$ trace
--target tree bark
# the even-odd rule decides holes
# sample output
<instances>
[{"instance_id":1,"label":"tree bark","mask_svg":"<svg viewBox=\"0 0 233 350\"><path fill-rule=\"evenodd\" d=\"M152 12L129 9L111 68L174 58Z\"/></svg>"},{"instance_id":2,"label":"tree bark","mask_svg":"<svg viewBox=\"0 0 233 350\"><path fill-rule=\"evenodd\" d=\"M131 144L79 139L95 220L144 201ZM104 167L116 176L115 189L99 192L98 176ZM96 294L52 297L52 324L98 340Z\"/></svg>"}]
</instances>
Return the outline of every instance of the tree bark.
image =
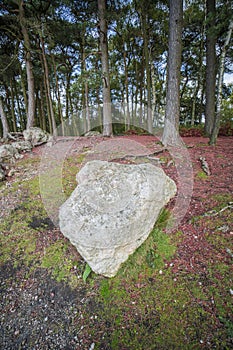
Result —
<instances>
[{"instance_id":1,"label":"tree bark","mask_svg":"<svg viewBox=\"0 0 233 350\"><path fill-rule=\"evenodd\" d=\"M148 46L148 41L147 24L147 20L146 13L144 13L142 8L142 13L141 17L143 33L143 40L144 54L145 60L146 78L146 82L147 102L147 128L150 134L151 133L153 132L152 115L152 111L151 106L152 108L151 97L151 79L150 60Z\"/></svg>"},{"instance_id":2,"label":"tree bark","mask_svg":"<svg viewBox=\"0 0 233 350\"><path fill-rule=\"evenodd\" d=\"M5 113L3 105L2 97L0 95L0 114L3 130L3 138L7 138L7 136L9 132L9 127L7 119Z\"/></svg>"},{"instance_id":3,"label":"tree bark","mask_svg":"<svg viewBox=\"0 0 233 350\"><path fill-rule=\"evenodd\" d=\"M51 94L49 78L49 73L47 60L45 51L45 47L43 38L40 34L40 39L42 55L43 62L44 68L46 89L48 97L48 106L50 113L52 125L52 132L54 136L57 136L57 132L56 125L55 117L53 107Z\"/></svg>"},{"instance_id":4,"label":"tree bark","mask_svg":"<svg viewBox=\"0 0 233 350\"><path fill-rule=\"evenodd\" d=\"M10 99L11 111L11 115L13 128L13 132L17 132L16 113L15 115L15 106L14 102L15 98L13 84L12 80L13 80L11 77L10 82L10 95L11 95Z\"/></svg>"},{"instance_id":5,"label":"tree bark","mask_svg":"<svg viewBox=\"0 0 233 350\"><path fill-rule=\"evenodd\" d=\"M61 122L61 132L64 137L64 124L62 110L61 97L59 85L57 70L54 56L51 52L50 54L52 58L54 72L56 84L56 94L58 106L58 110L59 118Z\"/></svg>"},{"instance_id":6,"label":"tree bark","mask_svg":"<svg viewBox=\"0 0 233 350\"><path fill-rule=\"evenodd\" d=\"M192 127L195 123L195 120L197 120L196 111L196 107L197 97L200 90L200 87L202 79L203 71L202 69L204 52L204 31L205 30L201 31L200 51L198 62L198 69L197 80L195 83L195 87L193 92L192 103L191 126L192 124ZM204 29L204 26L203 27Z\"/></svg>"},{"instance_id":7,"label":"tree bark","mask_svg":"<svg viewBox=\"0 0 233 350\"><path fill-rule=\"evenodd\" d=\"M35 110L35 99L34 82L33 67L31 55L31 51L29 35L25 24L26 19L25 18L24 10L23 5L24 7L24 2L21 0L19 3L19 18L24 41L25 57L26 71L27 75L28 93L28 98L27 119L27 128L34 126Z\"/></svg>"},{"instance_id":8,"label":"tree bark","mask_svg":"<svg viewBox=\"0 0 233 350\"><path fill-rule=\"evenodd\" d=\"M162 142L164 146L173 145L177 145L178 141L179 133L180 102L180 79L181 57L182 46L181 41L182 30L183 12L183 0L170 0L169 27L169 44L168 55L167 82L166 99L165 122L164 129L162 137Z\"/></svg>"},{"instance_id":9,"label":"tree bark","mask_svg":"<svg viewBox=\"0 0 233 350\"><path fill-rule=\"evenodd\" d=\"M205 133L210 136L213 128L215 113L215 98L216 76L216 36L214 32L216 13L216 0L206 0L207 19L207 23L206 44L206 97L205 120Z\"/></svg>"},{"instance_id":10,"label":"tree bark","mask_svg":"<svg viewBox=\"0 0 233 350\"><path fill-rule=\"evenodd\" d=\"M129 130L130 126L130 119L129 102L129 95L128 78L128 73L127 58L127 54L126 49L123 45L123 57L124 61L125 79L125 84L126 102L126 117L125 130Z\"/></svg>"},{"instance_id":11,"label":"tree bark","mask_svg":"<svg viewBox=\"0 0 233 350\"><path fill-rule=\"evenodd\" d=\"M99 35L101 55L102 72L103 86L103 136L112 136L112 127L111 104L110 80L109 70L108 49L107 27L106 14L106 0L98 0L98 4L99 26Z\"/></svg>"},{"instance_id":12,"label":"tree bark","mask_svg":"<svg viewBox=\"0 0 233 350\"><path fill-rule=\"evenodd\" d=\"M215 117L214 124L210 138L210 144L212 145L216 143L217 138L220 126L221 116L222 96L222 89L223 83L224 69L225 59L227 48L229 44L232 33L233 27L233 21L231 21L229 26L228 31L224 45L222 51L220 59L220 66L218 83L217 96L216 113Z\"/></svg>"}]
</instances>

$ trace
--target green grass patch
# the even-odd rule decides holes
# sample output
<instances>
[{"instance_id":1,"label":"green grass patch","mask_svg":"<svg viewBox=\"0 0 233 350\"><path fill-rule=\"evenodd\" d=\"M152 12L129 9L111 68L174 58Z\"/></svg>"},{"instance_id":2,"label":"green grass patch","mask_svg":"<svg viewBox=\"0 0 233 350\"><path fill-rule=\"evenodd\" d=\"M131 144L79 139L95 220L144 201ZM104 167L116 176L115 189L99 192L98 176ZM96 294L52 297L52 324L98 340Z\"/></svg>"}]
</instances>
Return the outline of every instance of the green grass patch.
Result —
<instances>
[{"instance_id":1,"label":"green grass patch","mask_svg":"<svg viewBox=\"0 0 233 350\"><path fill-rule=\"evenodd\" d=\"M200 180L207 180L208 178L207 174L203 171L199 171L196 175L196 178Z\"/></svg>"},{"instance_id":2,"label":"green grass patch","mask_svg":"<svg viewBox=\"0 0 233 350\"><path fill-rule=\"evenodd\" d=\"M68 257L67 250L68 252L68 243L64 241L64 239L60 240L46 248L44 255L41 261L41 266L42 268L46 268L50 271L52 276L59 282L61 281L68 280L71 273L72 272L70 272L74 265L74 261Z\"/></svg>"},{"instance_id":3,"label":"green grass patch","mask_svg":"<svg viewBox=\"0 0 233 350\"><path fill-rule=\"evenodd\" d=\"M69 197L77 185L76 178L76 176L79 170L81 164L85 158L85 154L81 154L79 155L66 158L63 165L62 174L62 184L64 192L67 197Z\"/></svg>"}]
</instances>

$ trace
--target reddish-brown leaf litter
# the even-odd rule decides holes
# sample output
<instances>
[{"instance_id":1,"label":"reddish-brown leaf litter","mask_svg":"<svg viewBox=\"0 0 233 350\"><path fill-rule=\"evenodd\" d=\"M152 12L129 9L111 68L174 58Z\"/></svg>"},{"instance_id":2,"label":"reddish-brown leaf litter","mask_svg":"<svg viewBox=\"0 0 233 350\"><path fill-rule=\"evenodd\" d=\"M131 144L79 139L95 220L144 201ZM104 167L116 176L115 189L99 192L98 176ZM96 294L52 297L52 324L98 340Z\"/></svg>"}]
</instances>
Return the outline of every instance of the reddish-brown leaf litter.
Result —
<instances>
[{"instance_id":1,"label":"reddish-brown leaf litter","mask_svg":"<svg viewBox=\"0 0 233 350\"><path fill-rule=\"evenodd\" d=\"M217 195L224 196L233 195L233 137L219 137L216 146L208 146L208 138L202 137L184 137L183 140L187 148L191 162L194 182L193 186L191 199L188 210L181 222L178 228L184 233L184 238L180 244L176 258L174 262L174 271L181 270L188 272L192 272L205 273L206 265L209 259L226 259L226 254L225 250L221 251L221 246L218 252L205 240L206 234L211 236L211 228L205 226L206 220L201 220L193 223L192 218L203 216L207 214L206 218L211 218L211 210L218 205ZM139 142L150 148L152 152L158 147L158 140L152 136L134 136L129 137L135 141ZM163 158L167 157L167 161L162 166L167 175L176 180L177 176L174 164L169 165L169 150L162 153ZM209 176L205 175L200 162L200 157L205 158L211 173ZM233 226L228 226L225 235L233 238ZM174 205L175 199L170 204L170 206ZM207 215L210 211L210 216Z\"/></svg>"}]
</instances>

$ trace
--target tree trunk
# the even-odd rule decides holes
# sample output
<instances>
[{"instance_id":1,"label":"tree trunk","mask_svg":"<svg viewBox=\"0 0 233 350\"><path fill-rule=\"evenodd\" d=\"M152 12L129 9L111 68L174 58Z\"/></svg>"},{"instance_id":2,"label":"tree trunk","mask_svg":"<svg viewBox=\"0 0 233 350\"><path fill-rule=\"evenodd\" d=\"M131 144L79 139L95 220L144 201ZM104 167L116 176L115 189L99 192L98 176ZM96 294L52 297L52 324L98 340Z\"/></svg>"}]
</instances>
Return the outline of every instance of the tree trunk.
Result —
<instances>
[{"instance_id":1,"label":"tree trunk","mask_svg":"<svg viewBox=\"0 0 233 350\"><path fill-rule=\"evenodd\" d=\"M152 127L153 125L155 113L156 103L156 79L154 66L152 64L151 71L151 75L152 91L152 104L151 108L152 112Z\"/></svg>"},{"instance_id":2,"label":"tree trunk","mask_svg":"<svg viewBox=\"0 0 233 350\"><path fill-rule=\"evenodd\" d=\"M0 95L0 114L3 130L3 138L7 138L7 136L9 132L9 127L7 119L5 113L3 105L2 97Z\"/></svg>"},{"instance_id":3,"label":"tree trunk","mask_svg":"<svg viewBox=\"0 0 233 350\"><path fill-rule=\"evenodd\" d=\"M101 55L102 72L103 86L103 136L112 136L112 127L111 104L110 80L109 70L108 53L107 23L106 18L106 0L98 0L98 4L99 26L99 35Z\"/></svg>"},{"instance_id":4,"label":"tree trunk","mask_svg":"<svg viewBox=\"0 0 233 350\"><path fill-rule=\"evenodd\" d=\"M11 111L11 115L13 128L13 132L17 132L16 117L15 113L15 109L14 100L15 100L13 84L12 79L11 77L10 82L10 93L11 97L10 99Z\"/></svg>"},{"instance_id":5,"label":"tree trunk","mask_svg":"<svg viewBox=\"0 0 233 350\"><path fill-rule=\"evenodd\" d=\"M47 60L45 50L44 41L42 36L40 34L40 39L42 55L44 68L45 77L45 81L48 100L48 106L50 113L52 125L52 132L54 136L57 136L57 131L55 118L52 101L50 86L49 77L49 73Z\"/></svg>"},{"instance_id":6,"label":"tree trunk","mask_svg":"<svg viewBox=\"0 0 233 350\"><path fill-rule=\"evenodd\" d=\"M151 105L152 107L151 98L151 77L150 64L150 60L148 46L148 41L147 24L147 20L146 13L143 12L143 9L142 12L142 16L141 16L143 35L143 44L145 61L146 77L146 82L147 102L147 129L151 134L153 131L152 118L152 114Z\"/></svg>"},{"instance_id":7,"label":"tree trunk","mask_svg":"<svg viewBox=\"0 0 233 350\"><path fill-rule=\"evenodd\" d=\"M52 121L50 112L49 103L47 88L46 78L44 74L44 85L45 97L47 109L48 116L49 132L51 135L53 132Z\"/></svg>"},{"instance_id":8,"label":"tree trunk","mask_svg":"<svg viewBox=\"0 0 233 350\"><path fill-rule=\"evenodd\" d=\"M182 29L183 9L183 0L170 0L169 27L169 39L168 60L168 64L167 73L168 77L167 82L166 99L165 122L164 129L162 137L162 142L164 146L171 145L177 145L178 141L179 131L180 103L180 78L181 56L182 47L181 42Z\"/></svg>"},{"instance_id":9,"label":"tree trunk","mask_svg":"<svg viewBox=\"0 0 233 350\"><path fill-rule=\"evenodd\" d=\"M19 70L21 78L20 81L23 94L24 104L25 105L26 117L28 114L28 101L26 87L25 88L26 83L24 77L23 71L20 62L19 64ZM24 122L27 123L27 121Z\"/></svg>"},{"instance_id":10,"label":"tree trunk","mask_svg":"<svg viewBox=\"0 0 233 350\"><path fill-rule=\"evenodd\" d=\"M206 97L205 120L205 133L210 136L213 128L215 113L215 97L216 75L216 36L214 32L215 25L216 9L216 0L206 0L207 19L207 23L206 46Z\"/></svg>"},{"instance_id":11,"label":"tree trunk","mask_svg":"<svg viewBox=\"0 0 233 350\"><path fill-rule=\"evenodd\" d=\"M19 3L19 18L24 41L25 57L26 71L27 75L28 93L28 98L27 119L27 128L32 127L34 124L35 112L35 104L34 87L34 83L33 66L31 56L31 52L30 41L27 29L25 23L26 19L25 18L24 10L23 5L24 7L24 2L21 0Z\"/></svg>"},{"instance_id":12,"label":"tree trunk","mask_svg":"<svg viewBox=\"0 0 233 350\"><path fill-rule=\"evenodd\" d=\"M61 98L59 85L57 71L54 55L52 54L50 54L52 58L54 72L56 83L56 94L58 105L58 110L59 118L61 122L61 132L64 137L64 123L63 119L62 110Z\"/></svg>"},{"instance_id":13,"label":"tree trunk","mask_svg":"<svg viewBox=\"0 0 233 350\"><path fill-rule=\"evenodd\" d=\"M203 71L202 69L204 52L204 31L205 30L201 31L200 51L198 62L198 68L197 81L196 81L192 99L192 109L191 124L192 126L195 124L195 120L197 120L196 115L196 103L197 97L199 92L202 79ZM204 26L203 27L204 29Z\"/></svg>"},{"instance_id":14,"label":"tree trunk","mask_svg":"<svg viewBox=\"0 0 233 350\"><path fill-rule=\"evenodd\" d=\"M222 96L222 89L223 83L224 69L225 59L227 48L229 44L233 28L233 21L231 21L229 27L227 35L222 51L220 59L220 66L218 83L217 96L216 114L215 117L214 124L210 139L210 144L212 145L216 143L217 138L219 130L221 118L221 114Z\"/></svg>"},{"instance_id":15,"label":"tree trunk","mask_svg":"<svg viewBox=\"0 0 233 350\"><path fill-rule=\"evenodd\" d=\"M130 126L130 119L129 102L129 96L128 79L128 75L127 58L127 53L125 47L123 47L123 55L124 61L125 79L125 84L126 102L126 121L125 130L129 130Z\"/></svg>"}]
</instances>

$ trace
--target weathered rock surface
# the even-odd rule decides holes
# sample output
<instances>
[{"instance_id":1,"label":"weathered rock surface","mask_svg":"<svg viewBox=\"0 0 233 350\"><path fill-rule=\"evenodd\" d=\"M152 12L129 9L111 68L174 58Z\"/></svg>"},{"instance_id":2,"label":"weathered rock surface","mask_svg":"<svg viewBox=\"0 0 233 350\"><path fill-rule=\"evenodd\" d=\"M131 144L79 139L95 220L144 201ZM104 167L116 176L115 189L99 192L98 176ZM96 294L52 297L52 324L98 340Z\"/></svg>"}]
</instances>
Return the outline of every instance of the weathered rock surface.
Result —
<instances>
[{"instance_id":1,"label":"weathered rock surface","mask_svg":"<svg viewBox=\"0 0 233 350\"><path fill-rule=\"evenodd\" d=\"M49 140L49 134L45 131L38 127L32 127L23 131L23 134L25 141L29 141L31 142L33 147L45 143Z\"/></svg>"},{"instance_id":2,"label":"weathered rock surface","mask_svg":"<svg viewBox=\"0 0 233 350\"><path fill-rule=\"evenodd\" d=\"M92 137L101 135L99 131L90 131L84 134L86 135L83 136L88 137Z\"/></svg>"},{"instance_id":3,"label":"weathered rock surface","mask_svg":"<svg viewBox=\"0 0 233 350\"><path fill-rule=\"evenodd\" d=\"M5 179L5 172L1 164L0 165L0 181L6 180Z\"/></svg>"},{"instance_id":4,"label":"weathered rock surface","mask_svg":"<svg viewBox=\"0 0 233 350\"><path fill-rule=\"evenodd\" d=\"M32 145L30 141L22 141L24 140L21 141L13 142L11 145L16 148L19 152L28 152L32 150Z\"/></svg>"},{"instance_id":5,"label":"weathered rock surface","mask_svg":"<svg viewBox=\"0 0 233 350\"><path fill-rule=\"evenodd\" d=\"M114 276L123 262L143 243L150 233L162 208L176 193L176 185L161 169L150 164L128 165L95 160L86 164L77 175L78 185L68 200L61 206L59 214L60 226L61 231L72 243L90 266L94 272L109 277Z\"/></svg>"},{"instance_id":6,"label":"weathered rock surface","mask_svg":"<svg viewBox=\"0 0 233 350\"><path fill-rule=\"evenodd\" d=\"M0 162L6 162L10 161L15 157L18 155L18 151L15 147L10 144L5 144L0 146Z\"/></svg>"}]
</instances>

